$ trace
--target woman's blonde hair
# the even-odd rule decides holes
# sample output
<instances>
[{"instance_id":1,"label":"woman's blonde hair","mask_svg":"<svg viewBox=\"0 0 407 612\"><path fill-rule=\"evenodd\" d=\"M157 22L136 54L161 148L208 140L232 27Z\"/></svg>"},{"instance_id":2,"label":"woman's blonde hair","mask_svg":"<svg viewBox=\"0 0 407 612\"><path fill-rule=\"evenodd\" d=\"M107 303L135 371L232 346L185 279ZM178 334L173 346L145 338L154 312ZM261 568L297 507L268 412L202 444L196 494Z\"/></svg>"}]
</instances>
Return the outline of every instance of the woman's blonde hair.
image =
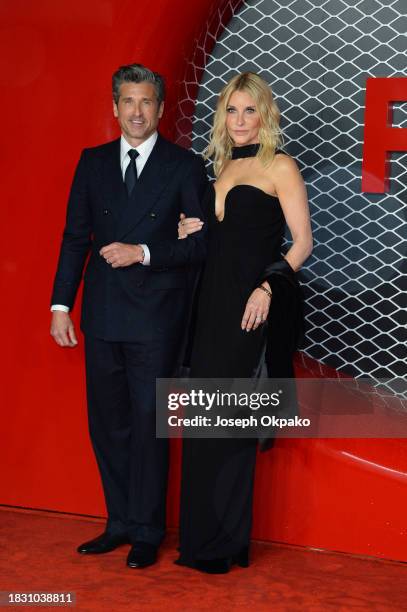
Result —
<instances>
[{"instance_id":1,"label":"woman's blonde hair","mask_svg":"<svg viewBox=\"0 0 407 612\"><path fill-rule=\"evenodd\" d=\"M270 87L263 79L253 72L245 72L235 76L228 82L219 95L212 129L210 135L210 141L204 153L206 159L213 158L215 176L219 176L225 163L232 155L233 142L226 128L226 117L227 109L231 95L237 91L243 91L247 93L254 99L260 118L260 127L258 136L260 145L257 156L265 165L271 162L277 149L283 144L282 133L279 126L280 118L280 112L274 98Z\"/></svg>"}]
</instances>

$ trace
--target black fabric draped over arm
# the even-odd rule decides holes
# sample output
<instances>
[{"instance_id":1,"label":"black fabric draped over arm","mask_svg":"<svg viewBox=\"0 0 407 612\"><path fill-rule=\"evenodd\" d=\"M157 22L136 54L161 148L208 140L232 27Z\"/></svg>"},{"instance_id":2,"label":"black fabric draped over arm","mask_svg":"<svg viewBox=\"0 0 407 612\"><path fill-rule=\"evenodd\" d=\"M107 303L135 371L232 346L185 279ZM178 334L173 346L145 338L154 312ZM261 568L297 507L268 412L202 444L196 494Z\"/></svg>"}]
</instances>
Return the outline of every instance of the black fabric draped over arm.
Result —
<instances>
[{"instance_id":1,"label":"black fabric draped over arm","mask_svg":"<svg viewBox=\"0 0 407 612\"><path fill-rule=\"evenodd\" d=\"M259 284L265 281L269 282L272 292L272 296L268 318L265 356L268 378L289 379L294 379L293 357L303 336L304 325L302 291L296 274L286 260L282 259L267 266L262 274ZM291 388L293 384L287 383L286 396L291 399L290 412L298 412L295 395L295 389ZM273 446L273 435L259 440L260 450L265 451Z\"/></svg>"}]
</instances>

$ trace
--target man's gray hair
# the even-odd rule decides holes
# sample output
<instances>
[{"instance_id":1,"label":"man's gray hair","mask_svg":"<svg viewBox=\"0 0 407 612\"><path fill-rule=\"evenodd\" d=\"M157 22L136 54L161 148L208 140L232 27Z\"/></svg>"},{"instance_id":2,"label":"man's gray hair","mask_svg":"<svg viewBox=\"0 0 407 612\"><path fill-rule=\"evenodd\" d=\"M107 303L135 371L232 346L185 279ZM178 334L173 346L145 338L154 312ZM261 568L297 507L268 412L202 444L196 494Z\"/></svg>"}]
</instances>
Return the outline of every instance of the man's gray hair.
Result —
<instances>
[{"instance_id":1,"label":"man's gray hair","mask_svg":"<svg viewBox=\"0 0 407 612\"><path fill-rule=\"evenodd\" d=\"M120 87L123 83L128 82L138 83L145 82L152 83L155 87L158 103L159 105L165 98L165 83L163 77L140 64L133 64L122 66L113 74L112 81L112 90L113 98L116 104L118 103L120 95Z\"/></svg>"}]
</instances>

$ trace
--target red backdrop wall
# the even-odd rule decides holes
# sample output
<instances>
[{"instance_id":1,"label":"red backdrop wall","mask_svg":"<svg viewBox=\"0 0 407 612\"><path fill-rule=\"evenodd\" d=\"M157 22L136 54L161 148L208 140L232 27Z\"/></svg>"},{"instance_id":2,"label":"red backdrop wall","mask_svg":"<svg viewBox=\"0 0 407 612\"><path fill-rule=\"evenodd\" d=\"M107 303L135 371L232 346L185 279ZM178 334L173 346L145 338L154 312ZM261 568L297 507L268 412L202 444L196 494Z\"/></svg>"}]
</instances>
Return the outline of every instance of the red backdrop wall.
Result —
<instances>
[{"instance_id":1,"label":"red backdrop wall","mask_svg":"<svg viewBox=\"0 0 407 612\"><path fill-rule=\"evenodd\" d=\"M0 74L3 110L3 145L0 150L2 174L1 306L2 336L2 410L0 502L4 504L94 515L104 515L102 493L87 433L82 344L74 350L60 350L49 337L49 297L63 227L66 201L72 174L81 149L113 138L119 133L111 114L110 75L118 65L138 60L164 74L170 86L166 114L161 130L168 136L174 136L178 82L182 81L186 62L193 54L196 42L208 19L224 1L202 0L186 3L181 0L158 0L143 4L130 0L86 0L80 3L66 0L3 0L0 42ZM273 450L260 458L256 478L254 537L405 560L405 516L403 505L406 475L406 456L404 442L395 440L302 441L288 440L279 442ZM173 447L172 475L169 499L169 524L177 523L179 444ZM78 328L79 308L73 315Z\"/></svg>"},{"instance_id":2,"label":"red backdrop wall","mask_svg":"<svg viewBox=\"0 0 407 612\"><path fill-rule=\"evenodd\" d=\"M3 255L1 262L3 340L2 361L2 390L1 503L95 514L103 513L102 496L88 439L83 369L83 343L75 350L60 350L49 337L49 299L64 222L66 202L73 172L82 148L95 145L113 138L119 134L111 109L111 74L119 65L136 61L143 63L164 74L169 85L166 114L161 129L168 137L174 137L178 84L184 75L186 59L192 55L195 42L209 15L219 3L208 0L186 3L181 0L158 0L143 4L130 0L86 0L80 3L64 0L4 0L1 7L0 64L3 111L1 159L2 177L2 237ZM79 305L72 316L79 328Z\"/></svg>"}]
</instances>

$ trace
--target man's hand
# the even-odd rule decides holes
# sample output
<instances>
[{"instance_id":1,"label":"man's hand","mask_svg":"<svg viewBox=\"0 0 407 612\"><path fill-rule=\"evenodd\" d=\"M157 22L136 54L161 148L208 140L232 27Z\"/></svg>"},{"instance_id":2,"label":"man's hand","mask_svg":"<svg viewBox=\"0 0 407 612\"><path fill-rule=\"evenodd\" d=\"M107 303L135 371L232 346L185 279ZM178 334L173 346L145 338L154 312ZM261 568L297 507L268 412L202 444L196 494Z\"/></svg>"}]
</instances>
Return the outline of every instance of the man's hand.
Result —
<instances>
[{"instance_id":1,"label":"man's hand","mask_svg":"<svg viewBox=\"0 0 407 612\"><path fill-rule=\"evenodd\" d=\"M60 311L54 311L52 314L51 328L50 332L56 343L62 347L75 347L78 343L75 332L73 323L68 313Z\"/></svg>"},{"instance_id":2,"label":"man's hand","mask_svg":"<svg viewBox=\"0 0 407 612\"><path fill-rule=\"evenodd\" d=\"M257 329L260 325L266 321L270 306L271 299L261 288L256 288L252 293L247 303L241 324L241 329L248 332ZM263 286L270 291L270 287L268 283L264 281Z\"/></svg>"},{"instance_id":3,"label":"man's hand","mask_svg":"<svg viewBox=\"0 0 407 612\"><path fill-rule=\"evenodd\" d=\"M99 252L100 254L112 268L125 267L144 261L144 252L141 246L114 242L102 248Z\"/></svg>"}]
</instances>

